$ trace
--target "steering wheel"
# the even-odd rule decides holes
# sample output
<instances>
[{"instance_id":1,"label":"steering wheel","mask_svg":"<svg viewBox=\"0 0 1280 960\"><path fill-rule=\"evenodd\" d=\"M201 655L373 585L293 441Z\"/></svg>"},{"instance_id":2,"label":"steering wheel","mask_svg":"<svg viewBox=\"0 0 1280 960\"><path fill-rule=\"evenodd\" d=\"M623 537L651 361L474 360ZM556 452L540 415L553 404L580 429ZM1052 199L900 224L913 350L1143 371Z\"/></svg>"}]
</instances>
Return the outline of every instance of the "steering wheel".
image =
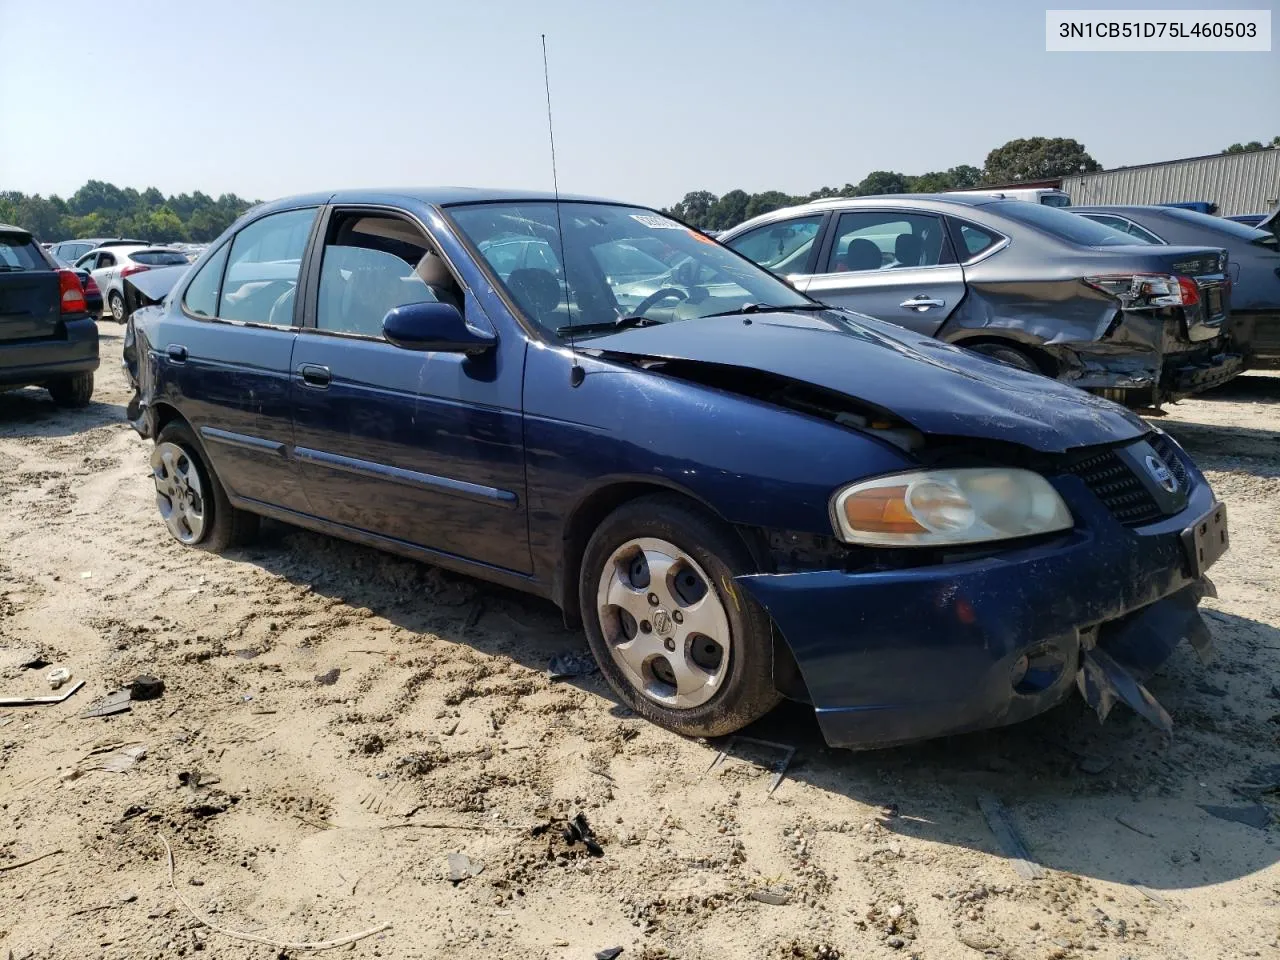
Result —
<instances>
[{"instance_id":1,"label":"steering wheel","mask_svg":"<svg viewBox=\"0 0 1280 960\"><path fill-rule=\"evenodd\" d=\"M683 290L672 287L666 287L658 290L646 297L630 311L632 316L640 316L645 314L649 309L662 300L675 297L681 300L688 300L688 294Z\"/></svg>"}]
</instances>

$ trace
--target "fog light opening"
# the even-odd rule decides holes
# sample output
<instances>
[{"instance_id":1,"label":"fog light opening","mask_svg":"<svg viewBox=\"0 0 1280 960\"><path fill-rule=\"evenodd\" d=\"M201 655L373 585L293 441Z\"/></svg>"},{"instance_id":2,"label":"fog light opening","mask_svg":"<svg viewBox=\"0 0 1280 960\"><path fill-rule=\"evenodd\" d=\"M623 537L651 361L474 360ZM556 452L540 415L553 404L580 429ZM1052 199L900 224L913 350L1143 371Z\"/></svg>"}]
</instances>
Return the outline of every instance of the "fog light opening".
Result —
<instances>
[{"instance_id":1,"label":"fog light opening","mask_svg":"<svg viewBox=\"0 0 1280 960\"><path fill-rule=\"evenodd\" d=\"M1062 676L1065 664L1065 658L1056 646L1046 645L1034 649L1017 658L1012 665L1010 681L1015 693L1022 695L1035 695L1052 687Z\"/></svg>"}]
</instances>

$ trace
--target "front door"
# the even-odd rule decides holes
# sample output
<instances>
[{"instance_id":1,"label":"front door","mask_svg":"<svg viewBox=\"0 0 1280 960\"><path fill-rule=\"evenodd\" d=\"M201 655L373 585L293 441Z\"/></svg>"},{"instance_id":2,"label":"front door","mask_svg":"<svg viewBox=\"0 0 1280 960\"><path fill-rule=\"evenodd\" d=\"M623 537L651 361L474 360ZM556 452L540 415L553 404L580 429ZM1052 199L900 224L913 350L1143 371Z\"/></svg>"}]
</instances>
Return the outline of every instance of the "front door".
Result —
<instances>
[{"instance_id":1,"label":"front door","mask_svg":"<svg viewBox=\"0 0 1280 960\"><path fill-rule=\"evenodd\" d=\"M966 293L963 270L954 257L942 217L933 214L877 209L842 211L823 246L817 273L805 281L801 288L816 300L854 310L929 335L935 335Z\"/></svg>"},{"instance_id":2,"label":"front door","mask_svg":"<svg viewBox=\"0 0 1280 960\"><path fill-rule=\"evenodd\" d=\"M334 208L324 228L324 243L292 362L295 454L312 511L323 519L388 538L521 573L531 572L525 501L523 437L519 402L524 343L513 339L482 356L418 352L391 345L382 335L381 319L395 306L435 299L456 303L475 326L491 327L478 304L449 271L418 224L409 217L381 209Z\"/></svg>"}]
</instances>

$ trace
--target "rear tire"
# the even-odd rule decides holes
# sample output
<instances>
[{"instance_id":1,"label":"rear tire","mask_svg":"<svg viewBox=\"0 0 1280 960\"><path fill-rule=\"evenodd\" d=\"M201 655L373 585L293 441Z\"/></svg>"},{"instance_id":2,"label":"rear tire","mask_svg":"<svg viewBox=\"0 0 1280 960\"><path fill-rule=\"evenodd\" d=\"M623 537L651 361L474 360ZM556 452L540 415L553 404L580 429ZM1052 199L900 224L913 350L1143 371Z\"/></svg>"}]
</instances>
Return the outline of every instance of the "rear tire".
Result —
<instances>
[{"instance_id":1,"label":"rear tire","mask_svg":"<svg viewBox=\"0 0 1280 960\"><path fill-rule=\"evenodd\" d=\"M1034 358L1018 348L1006 344L986 343L973 345L970 349L989 358L1026 372L1040 374L1044 372Z\"/></svg>"},{"instance_id":2,"label":"rear tire","mask_svg":"<svg viewBox=\"0 0 1280 960\"><path fill-rule=\"evenodd\" d=\"M72 375L48 382L46 387L56 405L63 407L76 408L87 406L91 399L94 387L94 372L86 372Z\"/></svg>"},{"instance_id":3,"label":"rear tire","mask_svg":"<svg viewBox=\"0 0 1280 960\"><path fill-rule=\"evenodd\" d=\"M122 297L118 292L112 291L108 297L108 308L111 315L115 322L123 325L126 321L125 308Z\"/></svg>"},{"instance_id":4,"label":"rear tire","mask_svg":"<svg viewBox=\"0 0 1280 960\"><path fill-rule=\"evenodd\" d=\"M677 495L656 493L624 504L602 522L587 544L579 577L580 610L589 644L606 680L626 705L649 720L683 735L712 737L730 734L765 715L782 699L773 682L773 644L771 621L763 609L732 581L737 575L757 572L746 546L732 529Z\"/></svg>"},{"instance_id":5,"label":"rear tire","mask_svg":"<svg viewBox=\"0 0 1280 960\"><path fill-rule=\"evenodd\" d=\"M152 459L152 470L157 492L157 505L171 535L184 544L213 552L249 543L258 533L260 519L257 515L237 509L230 504L224 488L205 458L204 452L186 422L174 421L165 426L156 438ZM190 521L198 517L198 525Z\"/></svg>"}]
</instances>

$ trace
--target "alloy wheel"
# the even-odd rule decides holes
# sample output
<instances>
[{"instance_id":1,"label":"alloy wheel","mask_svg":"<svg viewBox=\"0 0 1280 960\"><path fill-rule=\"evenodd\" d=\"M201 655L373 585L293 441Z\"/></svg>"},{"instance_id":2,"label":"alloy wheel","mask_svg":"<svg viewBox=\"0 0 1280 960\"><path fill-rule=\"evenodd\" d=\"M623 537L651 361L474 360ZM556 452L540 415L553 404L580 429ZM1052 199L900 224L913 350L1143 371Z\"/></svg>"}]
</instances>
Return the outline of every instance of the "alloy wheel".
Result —
<instances>
[{"instance_id":1,"label":"alloy wheel","mask_svg":"<svg viewBox=\"0 0 1280 960\"><path fill-rule=\"evenodd\" d=\"M152 454L151 463L156 490L157 507L171 534L179 541L188 545L198 543L206 529L206 504L201 480L193 459L183 447L171 442L164 442L157 445Z\"/></svg>"},{"instance_id":2,"label":"alloy wheel","mask_svg":"<svg viewBox=\"0 0 1280 960\"><path fill-rule=\"evenodd\" d=\"M729 671L732 641L728 615L710 577L690 555L673 544L655 537L628 540L614 551L600 574L597 593L597 608L602 631L611 656L630 684L647 698L666 707L682 709L696 708L711 699L724 683Z\"/></svg>"}]
</instances>

